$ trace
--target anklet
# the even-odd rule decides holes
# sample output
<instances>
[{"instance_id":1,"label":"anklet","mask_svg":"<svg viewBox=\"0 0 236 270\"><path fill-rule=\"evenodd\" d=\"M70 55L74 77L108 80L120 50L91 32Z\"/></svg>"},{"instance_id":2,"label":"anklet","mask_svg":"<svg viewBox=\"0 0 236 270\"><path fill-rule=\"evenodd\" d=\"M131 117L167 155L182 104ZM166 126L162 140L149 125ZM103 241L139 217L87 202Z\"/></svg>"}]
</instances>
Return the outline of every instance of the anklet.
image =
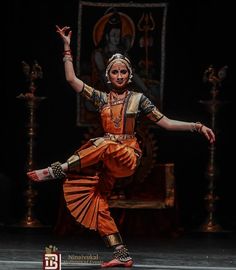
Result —
<instances>
[{"instance_id":1,"label":"anklet","mask_svg":"<svg viewBox=\"0 0 236 270\"><path fill-rule=\"evenodd\" d=\"M51 164L52 171L55 177L55 178L62 179L66 177L66 175L63 170L61 166L61 163L57 161L57 162Z\"/></svg>"}]
</instances>

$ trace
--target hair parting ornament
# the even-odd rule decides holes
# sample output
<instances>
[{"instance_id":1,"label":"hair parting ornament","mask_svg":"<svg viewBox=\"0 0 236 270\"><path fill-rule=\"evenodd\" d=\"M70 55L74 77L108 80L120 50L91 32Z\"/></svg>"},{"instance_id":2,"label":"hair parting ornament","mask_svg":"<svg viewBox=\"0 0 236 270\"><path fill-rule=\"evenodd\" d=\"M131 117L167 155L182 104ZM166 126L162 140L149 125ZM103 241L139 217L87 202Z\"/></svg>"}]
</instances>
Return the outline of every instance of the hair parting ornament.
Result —
<instances>
[{"instance_id":1,"label":"hair parting ornament","mask_svg":"<svg viewBox=\"0 0 236 270\"><path fill-rule=\"evenodd\" d=\"M114 63L116 62L120 62L124 63L127 67L129 71L129 79L128 83L130 83L133 76L132 71L132 67L129 59L123 55L119 53L114 54L111 58L109 58L106 69L105 75L108 81L106 82L110 83L109 77L108 75L109 71Z\"/></svg>"}]
</instances>

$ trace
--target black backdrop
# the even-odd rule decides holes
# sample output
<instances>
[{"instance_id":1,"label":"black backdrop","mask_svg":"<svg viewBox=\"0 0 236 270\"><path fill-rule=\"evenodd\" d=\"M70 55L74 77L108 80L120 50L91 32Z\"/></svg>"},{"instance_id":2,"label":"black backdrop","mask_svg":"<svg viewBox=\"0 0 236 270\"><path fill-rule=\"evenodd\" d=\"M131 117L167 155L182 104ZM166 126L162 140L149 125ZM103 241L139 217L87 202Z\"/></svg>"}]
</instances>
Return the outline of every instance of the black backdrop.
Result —
<instances>
[{"instance_id":1,"label":"black backdrop","mask_svg":"<svg viewBox=\"0 0 236 270\"><path fill-rule=\"evenodd\" d=\"M23 103L15 98L18 94L27 91L21 65L22 60L31 63L36 59L43 68L43 79L38 89L37 95L48 97L39 107L37 116L38 120L37 135L35 149L35 162L38 167L46 166L52 162L58 160L63 161L78 147L85 131L84 129L76 127L76 98L75 94L65 81L62 60L62 43L55 31L55 25L70 25L74 34L72 41L72 50L76 53L76 42L78 7L78 0L62 1L55 3L48 1L9 0L4 6L3 11L7 15L2 24L2 31L1 42L3 46L1 54L2 63L1 94L1 171L7 177L8 181L2 182L1 193L2 202L10 201L9 213L10 219L15 221L23 217L25 207L23 193L27 181L25 175L26 151L26 132L25 128L27 116ZM220 198L217 213L220 221L225 228L235 229L236 223L236 215L234 210L235 182L233 163L234 158L230 156L230 152L234 157L233 146L233 125L232 121L233 107L232 97L233 83L233 56L232 41L234 30L233 26L234 19L231 1L170 1L168 6L166 52L166 71L163 112L171 118L193 121L201 121L208 124L209 116L198 100L209 97L209 89L202 82L203 71L211 64L217 67L228 65L228 73L222 87L221 98L232 102L221 108L218 118L219 131L217 135L217 162L220 176L217 182L217 192ZM203 221L204 213L204 198L207 183L204 175L206 168L208 156L208 145L205 139L195 134L160 131L157 135L159 144L159 153L158 158L160 162L174 162L179 205L180 209L179 213L181 222L185 227L191 227ZM54 223L57 217L60 192L60 183L45 183L37 187L39 194L36 205L36 210L43 223Z\"/></svg>"}]
</instances>

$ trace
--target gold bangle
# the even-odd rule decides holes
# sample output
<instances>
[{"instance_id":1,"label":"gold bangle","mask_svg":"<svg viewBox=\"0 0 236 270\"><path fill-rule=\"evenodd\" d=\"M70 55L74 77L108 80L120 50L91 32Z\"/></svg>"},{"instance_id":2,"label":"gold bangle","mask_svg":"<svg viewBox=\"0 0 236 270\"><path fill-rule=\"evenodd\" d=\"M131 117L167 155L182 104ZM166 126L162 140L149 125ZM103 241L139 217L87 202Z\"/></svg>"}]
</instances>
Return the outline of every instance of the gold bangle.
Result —
<instances>
[{"instance_id":1,"label":"gold bangle","mask_svg":"<svg viewBox=\"0 0 236 270\"><path fill-rule=\"evenodd\" d=\"M203 125L201 122L194 122L196 123L192 123L191 132L199 132L200 128L201 130ZM200 127L197 126L200 125Z\"/></svg>"},{"instance_id":2,"label":"gold bangle","mask_svg":"<svg viewBox=\"0 0 236 270\"><path fill-rule=\"evenodd\" d=\"M202 133L202 129L204 126L202 123L198 131L200 133Z\"/></svg>"},{"instance_id":3,"label":"gold bangle","mask_svg":"<svg viewBox=\"0 0 236 270\"><path fill-rule=\"evenodd\" d=\"M196 122L195 125L194 129L196 130L194 131L201 133L202 131L202 129L204 125L200 122ZM198 127L198 125L199 125L199 126Z\"/></svg>"}]
</instances>

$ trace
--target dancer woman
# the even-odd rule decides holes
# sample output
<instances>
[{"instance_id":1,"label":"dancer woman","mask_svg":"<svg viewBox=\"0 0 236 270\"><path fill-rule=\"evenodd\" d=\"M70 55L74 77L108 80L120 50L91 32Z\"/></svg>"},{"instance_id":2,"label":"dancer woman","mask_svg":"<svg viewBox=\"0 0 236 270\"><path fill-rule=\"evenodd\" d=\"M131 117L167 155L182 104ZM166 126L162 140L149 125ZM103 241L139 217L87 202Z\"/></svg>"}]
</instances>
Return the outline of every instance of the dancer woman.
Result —
<instances>
[{"instance_id":1,"label":"dancer woman","mask_svg":"<svg viewBox=\"0 0 236 270\"><path fill-rule=\"evenodd\" d=\"M104 130L104 136L97 138L91 139L74 152L74 154L63 163L55 162L46 168L29 172L27 174L30 179L37 182L46 181L52 179L63 179L63 186L65 199L69 210L78 223L89 229L97 231L105 241L108 247L114 247L113 257L110 261L102 263L101 267L132 267L133 261L128 250L123 241L113 218L111 217L107 200L117 178L121 178L131 176L135 171L142 156L141 150L135 136L135 121L141 111L151 120L162 128L172 131L185 131L196 132L203 135L212 143L215 141L215 136L212 130L199 122L194 123L170 119L162 114L143 93L138 93L129 87L133 74L130 60L122 54L116 53L108 60L105 75L112 90L108 93L94 89L86 84L76 76L73 66L73 60L70 47L72 32L68 26L62 27L56 26L57 32L61 38L64 44L64 50L63 57L66 79L73 89L94 104L100 113L102 126Z\"/></svg>"}]
</instances>

